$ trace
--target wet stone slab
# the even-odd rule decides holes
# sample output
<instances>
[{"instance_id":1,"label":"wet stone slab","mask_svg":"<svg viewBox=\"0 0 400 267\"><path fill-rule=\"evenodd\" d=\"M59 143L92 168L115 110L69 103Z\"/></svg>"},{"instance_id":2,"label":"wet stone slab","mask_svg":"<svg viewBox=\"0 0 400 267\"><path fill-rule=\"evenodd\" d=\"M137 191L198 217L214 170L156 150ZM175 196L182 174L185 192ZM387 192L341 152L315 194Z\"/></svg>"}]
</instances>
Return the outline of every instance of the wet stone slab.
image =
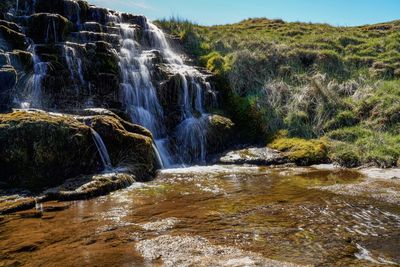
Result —
<instances>
[{"instance_id":1,"label":"wet stone slab","mask_svg":"<svg viewBox=\"0 0 400 267\"><path fill-rule=\"evenodd\" d=\"M268 166L273 165L280 165L284 164L289 163L289 159L281 153L275 150L271 149L267 147L253 147L229 152L219 159L219 163L224 164L247 164Z\"/></svg>"}]
</instances>

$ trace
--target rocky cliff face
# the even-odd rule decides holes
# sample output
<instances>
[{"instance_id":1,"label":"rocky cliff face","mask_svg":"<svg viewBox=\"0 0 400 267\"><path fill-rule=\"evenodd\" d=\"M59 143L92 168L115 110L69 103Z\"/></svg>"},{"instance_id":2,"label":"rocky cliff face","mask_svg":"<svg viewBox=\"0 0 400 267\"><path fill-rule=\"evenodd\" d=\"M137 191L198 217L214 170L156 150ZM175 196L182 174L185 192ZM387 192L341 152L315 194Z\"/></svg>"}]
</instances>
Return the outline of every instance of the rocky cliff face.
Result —
<instances>
[{"instance_id":1,"label":"rocky cliff face","mask_svg":"<svg viewBox=\"0 0 400 267\"><path fill-rule=\"evenodd\" d=\"M102 119L103 113L83 121L102 136L101 144L108 148L112 164L115 166L125 162L144 164L149 171L153 170L154 157L158 157L161 165L167 166L198 163L205 163L208 154L217 152L224 148L224 141L215 139L216 126L220 136L227 136L232 126L231 120L223 118L216 121L210 114L217 105L217 92L212 84L212 75L204 70L186 64L181 56L172 50L173 41L143 16L120 13L90 5L83 0L3 0L0 7L0 112L9 112L12 108L35 109L80 115L87 113L87 108L105 108L115 115ZM142 138L133 138L139 134L126 128L137 127L119 118L144 126L151 132L147 135L142 132L138 135L154 139L156 153L143 149L133 148L129 140L135 139L134 144L143 142L144 147L149 147L149 141ZM87 163L81 172L87 172L93 169L93 163ZM116 132L118 138L113 137Z\"/></svg>"}]
</instances>

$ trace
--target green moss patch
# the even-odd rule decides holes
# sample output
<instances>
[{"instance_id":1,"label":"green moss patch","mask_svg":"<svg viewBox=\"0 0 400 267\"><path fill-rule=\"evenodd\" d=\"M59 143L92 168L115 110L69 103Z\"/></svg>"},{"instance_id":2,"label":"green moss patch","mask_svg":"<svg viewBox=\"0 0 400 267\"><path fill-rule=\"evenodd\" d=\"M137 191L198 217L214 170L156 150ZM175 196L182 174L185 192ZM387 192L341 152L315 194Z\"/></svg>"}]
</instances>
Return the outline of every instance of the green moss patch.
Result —
<instances>
[{"instance_id":1,"label":"green moss patch","mask_svg":"<svg viewBox=\"0 0 400 267\"><path fill-rule=\"evenodd\" d=\"M328 152L327 141L323 140L308 140L297 138L289 138L281 137L283 138L278 138L271 143L269 147L285 153L286 156L292 161L299 165L310 165L314 164L323 163L327 161L327 156Z\"/></svg>"}]
</instances>

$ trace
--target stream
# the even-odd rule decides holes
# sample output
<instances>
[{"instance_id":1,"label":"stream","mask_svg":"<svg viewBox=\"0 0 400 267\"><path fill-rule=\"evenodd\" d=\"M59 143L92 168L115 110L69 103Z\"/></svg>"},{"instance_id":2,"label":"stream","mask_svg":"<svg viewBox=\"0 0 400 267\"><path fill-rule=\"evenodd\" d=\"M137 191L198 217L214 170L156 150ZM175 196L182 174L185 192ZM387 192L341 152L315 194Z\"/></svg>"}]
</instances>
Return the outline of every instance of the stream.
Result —
<instances>
[{"instance_id":1,"label":"stream","mask_svg":"<svg viewBox=\"0 0 400 267\"><path fill-rule=\"evenodd\" d=\"M276 261L304 265L329 266L395 266L400 264L400 206L374 200L366 196L345 196L322 190L316 187L360 182L365 178L358 172L346 170L322 170L309 168L230 166L211 166L164 170L159 173L154 181L147 183L137 183L126 189L93 200L60 203L52 202L37 205L37 209L0 217L0 266L219 266L278 266Z\"/></svg>"}]
</instances>

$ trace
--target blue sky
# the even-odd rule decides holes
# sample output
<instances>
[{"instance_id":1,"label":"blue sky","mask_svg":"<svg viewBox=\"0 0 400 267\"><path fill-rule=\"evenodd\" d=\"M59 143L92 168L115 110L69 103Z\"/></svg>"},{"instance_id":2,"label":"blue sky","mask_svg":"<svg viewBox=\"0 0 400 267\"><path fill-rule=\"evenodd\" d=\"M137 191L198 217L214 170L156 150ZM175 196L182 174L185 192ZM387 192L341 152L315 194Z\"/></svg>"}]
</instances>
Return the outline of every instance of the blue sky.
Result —
<instances>
[{"instance_id":1,"label":"blue sky","mask_svg":"<svg viewBox=\"0 0 400 267\"><path fill-rule=\"evenodd\" d=\"M400 19L400 0L246 0L133 0L87 0L93 4L121 11L138 14L144 14L152 20L162 18L169 17L173 15L188 19L204 25L210 25L232 23L251 17L265 17L273 19L280 18L289 21L313 22L328 23L334 25L349 26L369 24Z\"/></svg>"}]
</instances>

